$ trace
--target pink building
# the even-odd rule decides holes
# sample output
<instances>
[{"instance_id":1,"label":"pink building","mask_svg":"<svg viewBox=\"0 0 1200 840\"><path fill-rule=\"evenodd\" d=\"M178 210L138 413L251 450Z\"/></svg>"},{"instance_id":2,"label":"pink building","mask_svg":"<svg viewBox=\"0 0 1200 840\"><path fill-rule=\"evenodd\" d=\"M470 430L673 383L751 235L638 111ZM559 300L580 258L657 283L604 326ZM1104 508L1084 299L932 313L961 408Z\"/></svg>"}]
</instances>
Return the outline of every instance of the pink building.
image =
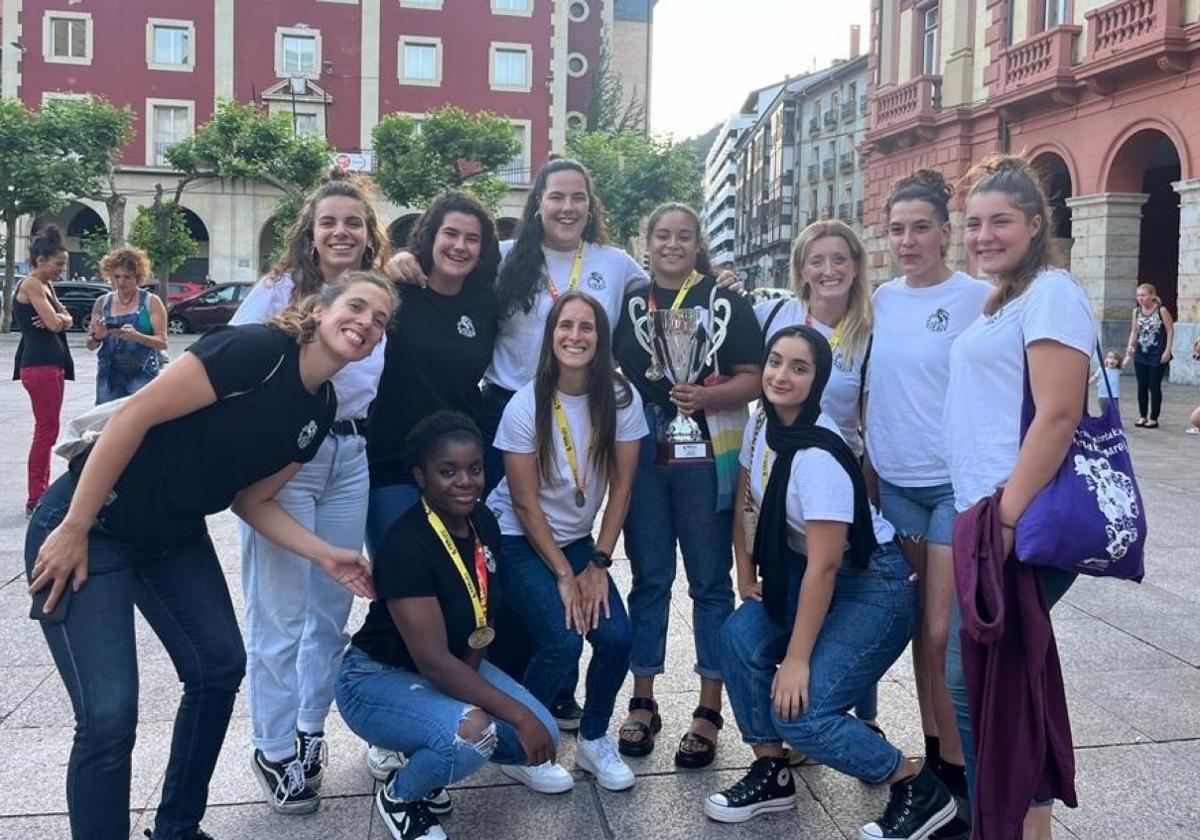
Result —
<instances>
[{"instance_id":1,"label":"pink building","mask_svg":"<svg viewBox=\"0 0 1200 840\"><path fill-rule=\"evenodd\" d=\"M500 213L507 229L518 215L534 173L550 156L564 148L567 125L583 125L602 48L640 51L645 60L612 62L627 91L646 99L653 0L130 0L7 0L3 1L0 94L37 107L50 98L96 94L134 109L136 137L122 152L121 188L131 195L128 220L157 182L171 183L162 152L210 117L218 98L254 101L292 116L296 131L320 133L359 167L370 168L371 131L383 114L406 113L418 117L445 104L494 112L510 120L523 148L500 174L514 186ZM277 197L267 185L212 183L189 188L184 201L192 231L202 244L201 253L180 271L182 277L255 278L271 245L266 225ZM63 226L76 253L81 235L108 225L103 204L75 202L52 219ZM416 208L380 207L395 239L403 239L416 216ZM24 232L44 220L25 220Z\"/></svg>"}]
</instances>

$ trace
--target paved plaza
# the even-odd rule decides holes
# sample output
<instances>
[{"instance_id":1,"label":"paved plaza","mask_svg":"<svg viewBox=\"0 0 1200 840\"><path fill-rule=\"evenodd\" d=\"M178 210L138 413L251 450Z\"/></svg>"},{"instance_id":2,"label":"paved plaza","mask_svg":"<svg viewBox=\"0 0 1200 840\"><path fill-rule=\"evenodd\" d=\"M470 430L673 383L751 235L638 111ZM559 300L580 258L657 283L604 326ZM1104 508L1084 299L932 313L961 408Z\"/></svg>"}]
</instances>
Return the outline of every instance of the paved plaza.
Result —
<instances>
[{"instance_id":1,"label":"paved plaza","mask_svg":"<svg viewBox=\"0 0 1200 840\"><path fill-rule=\"evenodd\" d=\"M1200 819L1200 463L1200 439L1183 433L1187 413L1200 399L1196 388L1168 387L1162 430L1131 430L1135 462L1150 521L1146 582L1141 585L1082 579L1053 613L1067 688L1077 755L1079 809L1056 809L1055 837L1110 840L1193 839ZM639 779L631 792L609 793L579 772L574 792L554 797L533 794L490 767L454 791L455 814L444 822L450 838L571 840L697 838L854 838L860 824L878 815L887 794L823 767L803 769L796 810L735 827L710 823L700 811L703 796L736 780L752 760L730 717L713 770L678 772L670 760L696 700L688 603L682 575L675 590L667 673L659 682L664 728L654 755L630 761ZM25 460L33 419L22 386L6 377L0 384L0 423L6 442L0 457L0 672L0 838L68 838L64 782L73 724L70 703L37 625L29 619L22 552L26 522L23 513ZM269 810L249 768L249 719L243 690L213 783L204 828L219 840L382 838L386 835L373 810L373 782L363 763L364 747L333 711L327 727L331 761L317 815L282 818ZM179 685L162 648L142 623L140 720L132 781L134 835L151 824L164 773ZM909 657L905 655L889 673L880 688L881 724L899 747L919 754L922 743ZM209 521L239 616L241 599L235 517L225 512ZM72 339L80 377L68 386L63 422L93 403L94 361L76 334ZM0 335L0 370L10 371L16 336ZM1122 381L1127 425L1131 419L1134 385L1130 377ZM613 570L624 593L629 589L629 565L619 558ZM573 767L573 742L566 737L559 757L566 767ZM350 622L357 629L367 605L360 601ZM623 709L632 679L618 702Z\"/></svg>"}]
</instances>

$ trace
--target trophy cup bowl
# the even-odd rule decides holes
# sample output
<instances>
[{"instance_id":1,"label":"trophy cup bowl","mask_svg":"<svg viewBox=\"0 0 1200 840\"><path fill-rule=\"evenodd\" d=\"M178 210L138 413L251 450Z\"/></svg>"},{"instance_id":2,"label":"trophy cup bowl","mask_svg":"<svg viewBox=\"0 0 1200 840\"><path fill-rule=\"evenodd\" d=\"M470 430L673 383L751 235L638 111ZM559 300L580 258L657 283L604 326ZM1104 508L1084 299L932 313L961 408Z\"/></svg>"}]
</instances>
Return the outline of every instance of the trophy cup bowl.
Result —
<instances>
[{"instance_id":1,"label":"trophy cup bowl","mask_svg":"<svg viewBox=\"0 0 1200 840\"><path fill-rule=\"evenodd\" d=\"M673 385L695 383L705 366L712 349L712 340L699 308L671 310L656 310L647 313L650 349L656 366ZM665 441L658 441L656 463L666 465L704 463L712 461L712 443L705 438L695 419L678 412L667 428Z\"/></svg>"}]
</instances>

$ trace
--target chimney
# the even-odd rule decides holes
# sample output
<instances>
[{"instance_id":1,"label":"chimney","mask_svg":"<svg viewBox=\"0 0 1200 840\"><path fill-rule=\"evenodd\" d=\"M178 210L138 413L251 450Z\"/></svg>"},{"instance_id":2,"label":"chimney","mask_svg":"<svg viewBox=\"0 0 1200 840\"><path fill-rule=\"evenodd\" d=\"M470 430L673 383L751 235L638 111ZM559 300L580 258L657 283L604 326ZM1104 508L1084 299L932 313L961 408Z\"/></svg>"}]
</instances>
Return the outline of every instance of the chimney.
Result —
<instances>
[{"instance_id":1,"label":"chimney","mask_svg":"<svg viewBox=\"0 0 1200 840\"><path fill-rule=\"evenodd\" d=\"M849 58L852 60L858 58L860 54L860 25L853 23L850 27L850 51Z\"/></svg>"}]
</instances>

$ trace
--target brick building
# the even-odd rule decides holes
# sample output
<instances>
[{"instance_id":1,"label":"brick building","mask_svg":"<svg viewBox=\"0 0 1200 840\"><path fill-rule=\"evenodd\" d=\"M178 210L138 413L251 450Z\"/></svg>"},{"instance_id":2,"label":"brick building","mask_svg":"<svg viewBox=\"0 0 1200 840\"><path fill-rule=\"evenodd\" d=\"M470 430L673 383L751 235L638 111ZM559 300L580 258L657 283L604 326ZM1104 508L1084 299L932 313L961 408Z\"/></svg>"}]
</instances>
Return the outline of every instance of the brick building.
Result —
<instances>
[{"instance_id":1,"label":"brick building","mask_svg":"<svg viewBox=\"0 0 1200 840\"><path fill-rule=\"evenodd\" d=\"M1178 321L1172 378L1200 383L1200 369L1187 352L1200 320L1200 153L1195 140L1200 133L1197 87L1200 82L1200 1L1184 0L871 0L870 125L862 150L868 155L867 218L874 228L872 263L877 280L894 274L883 237L882 203L893 180L922 166L937 168L953 181L985 154L996 150L1028 153L1046 175L1056 210L1056 232L1065 261L1089 292L1107 347L1124 344L1135 284L1153 282ZM951 261L969 269L960 245L956 245ZM957 233L961 230L961 203L952 206Z\"/></svg>"},{"instance_id":2,"label":"brick building","mask_svg":"<svg viewBox=\"0 0 1200 840\"><path fill-rule=\"evenodd\" d=\"M523 204L533 174L551 154L564 148L567 125L581 125L588 109L591 87L604 44L626 92L647 103L653 0L118 0L1 0L0 96L17 97L31 109L54 97L97 94L134 109L136 138L123 150L118 187L131 196L126 219L131 221L139 203L147 203L156 183L172 184L161 152L210 117L218 98L254 101L292 116L296 131L321 133L357 167L370 168L371 131L382 115L399 112L420 115L445 104L492 111L509 119L522 142L521 152L499 174L514 187L501 207L502 227L509 231ZM268 221L278 195L264 184L205 182L188 189L183 202L192 234L201 242L201 253L181 269L180 276L223 280L256 278L271 247ZM54 217L23 220L21 239L39 224L53 220L66 230L75 265L81 260L79 235L107 227L105 206L92 202L74 202ZM394 239L401 240L415 219L415 210L383 204L379 208Z\"/></svg>"}]
</instances>

